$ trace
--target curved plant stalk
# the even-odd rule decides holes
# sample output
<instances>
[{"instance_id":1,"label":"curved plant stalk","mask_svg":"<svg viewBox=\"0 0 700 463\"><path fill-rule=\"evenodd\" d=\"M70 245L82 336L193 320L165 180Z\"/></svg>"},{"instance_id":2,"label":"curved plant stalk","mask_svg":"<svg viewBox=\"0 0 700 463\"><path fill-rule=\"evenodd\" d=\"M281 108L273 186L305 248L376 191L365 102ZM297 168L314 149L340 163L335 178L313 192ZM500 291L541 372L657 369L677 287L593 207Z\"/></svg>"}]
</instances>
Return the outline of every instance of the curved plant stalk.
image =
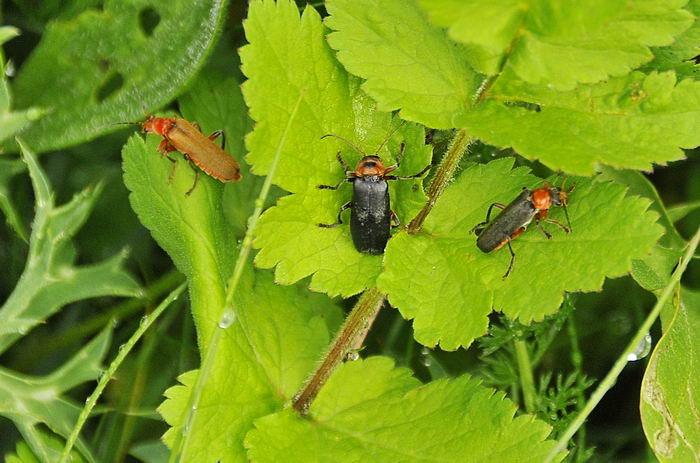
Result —
<instances>
[{"instance_id":1,"label":"curved plant stalk","mask_svg":"<svg viewBox=\"0 0 700 463\"><path fill-rule=\"evenodd\" d=\"M96 388L88 398L69 437L66 441L59 463L66 463L73 447L83 426L108 383L113 377L116 371L135 345L154 322L171 303L176 300L186 287L186 283L182 283L167 296L156 309L143 318L139 326L126 343L120 346L118 354L99 379Z\"/></svg>"},{"instance_id":2,"label":"curved plant stalk","mask_svg":"<svg viewBox=\"0 0 700 463\"><path fill-rule=\"evenodd\" d=\"M233 305L233 298L241 277L243 269L248 260L253 239L255 229L273 180L281 153L293 121L305 94L305 90L302 90L290 116L284 131L278 143L274 158L259 195L255 202L255 208L248 222L247 228L232 275L228 282L225 303L216 328L212 336L191 395L186 419L180 435L173 448L168 462L180 461L185 463L192 433L187 432L195 426L198 406L216 356L223 330L228 328L236 321L236 314Z\"/></svg>"},{"instance_id":3,"label":"curved plant stalk","mask_svg":"<svg viewBox=\"0 0 700 463\"><path fill-rule=\"evenodd\" d=\"M593 393L584 407L561 436L545 461L545 463L551 462L560 452L566 448L568 442L582 425L607 392L614 386L620 374L628 362L628 355L634 351L647 334L658 317L661 310L677 286L700 241L700 227L688 244L686 251L684 255L654 307L620 356L618 358L606 376Z\"/></svg>"},{"instance_id":4,"label":"curved plant stalk","mask_svg":"<svg viewBox=\"0 0 700 463\"><path fill-rule=\"evenodd\" d=\"M307 413L311 403L334 370L352 351L360 348L386 298L377 288L371 288L365 291L348 316L317 368L294 397L292 406L303 415ZM428 202L408 226L408 233L419 233L425 219L452 178L460 160L468 147L470 139L464 130L460 130L455 136L428 189Z\"/></svg>"}]
</instances>

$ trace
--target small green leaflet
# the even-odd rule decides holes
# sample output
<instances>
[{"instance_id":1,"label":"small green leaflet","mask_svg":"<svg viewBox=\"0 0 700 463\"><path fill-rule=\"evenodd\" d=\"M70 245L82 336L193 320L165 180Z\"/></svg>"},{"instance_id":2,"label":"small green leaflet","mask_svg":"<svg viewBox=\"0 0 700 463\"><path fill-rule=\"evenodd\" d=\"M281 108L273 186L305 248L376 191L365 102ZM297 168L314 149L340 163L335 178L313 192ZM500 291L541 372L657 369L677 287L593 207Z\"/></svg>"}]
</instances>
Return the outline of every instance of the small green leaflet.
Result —
<instances>
[{"instance_id":1,"label":"small green leaflet","mask_svg":"<svg viewBox=\"0 0 700 463\"><path fill-rule=\"evenodd\" d=\"M700 144L700 83L688 79L677 83L674 72L644 74L636 72L595 85L583 85L571 92L557 92L550 89L524 84L508 74L504 75L493 88L493 97L474 108L472 112L456 119L456 123L484 141L497 146L512 146L519 154L532 159L538 159L551 168L572 173L590 175L598 163L651 171L652 163L663 163L684 158L683 151L678 147L691 148ZM537 104L538 108L528 108L513 101Z\"/></svg>"},{"instance_id":2,"label":"small green leaflet","mask_svg":"<svg viewBox=\"0 0 700 463\"><path fill-rule=\"evenodd\" d=\"M465 375L455 379L445 379L422 385L406 368L395 368L391 359L383 356L343 364L335 372L311 406L308 419L302 419L290 409L256 420L255 429L248 434L245 441L252 462L307 462L312 454L314 461L363 461L396 463L485 461L512 462L541 462L554 445L553 441L546 439L550 431L549 426L529 415L514 416L517 407L501 393L481 386L478 381ZM564 452L555 461L563 460Z\"/></svg>"},{"instance_id":3,"label":"small green leaflet","mask_svg":"<svg viewBox=\"0 0 700 463\"><path fill-rule=\"evenodd\" d=\"M428 346L439 344L444 349L450 350L469 345L474 338L485 333L488 325L487 316L493 308L525 323L542 318L558 309L565 291L592 291L601 289L604 278L620 276L631 269L632 259L644 257L664 231L656 222L657 214L647 211L649 200L625 196L624 187L611 183L602 183L580 178L567 180L576 187L570 195L568 210L573 231L569 234L550 224L543 224L554 236L549 241L534 225L511 244L517 256L513 270L506 280L501 279L511 258L506 248L485 255L475 245L476 237L469 231L484 219L489 205L494 202L510 203L524 186L537 187L543 182L520 167L511 171L513 159L501 159L488 164L471 166L447 189L426 221L421 234L416 236L398 235L387 246L384 272L378 280L379 288L388 294L390 303L398 308L405 317L414 319L415 339ZM555 206L548 216L565 222L563 211Z\"/></svg>"},{"instance_id":4,"label":"small green leaflet","mask_svg":"<svg viewBox=\"0 0 700 463\"><path fill-rule=\"evenodd\" d=\"M477 70L485 74L498 74L501 61L505 59L505 67L526 82L550 86L560 90L571 90L579 83L595 83L608 77L623 75L654 57L648 47L670 45L677 36L693 24L693 16L683 8L687 0L666 1L642 0L631 2L624 0L584 0L573 2L559 2L548 0L510 1L448 0L421 0L421 5L437 25L447 27L451 38L466 45L469 52L469 63Z\"/></svg>"},{"instance_id":5,"label":"small green leaflet","mask_svg":"<svg viewBox=\"0 0 700 463\"><path fill-rule=\"evenodd\" d=\"M252 428L254 419L280 410L285 402L291 398L318 360L320 353L330 341L330 334L340 323L342 315L338 307L327 296L311 293L302 285L285 287L274 284L270 271L252 271L249 266L242 278L235 304L237 317L233 325L224 331L198 410L196 425L190 429L191 451L186 455L182 455L183 461L248 462L243 445L244 436ZM164 437L167 444L172 445L176 433L182 432L192 387L197 377L197 371L191 371L179 377L182 384L165 391L167 399L158 409L172 427Z\"/></svg>"},{"instance_id":6,"label":"small green leaflet","mask_svg":"<svg viewBox=\"0 0 700 463\"><path fill-rule=\"evenodd\" d=\"M698 374L700 354L700 341L697 334L700 330L700 293L688 291L681 291L680 303L674 305L668 304L662 313L663 329L664 333L651 355L642 385L640 406L642 422L647 439L657 458L662 462L687 462L700 460L700 428L697 423L700 412L697 399L700 395L700 378Z\"/></svg>"},{"instance_id":7,"label":"small green leaflet","mask_svg":"<svg viewBox=\"0 0 700 463\"><path fill-rule=\"evenodd\" d=\"M113 123L142 119L144 111L163 105L185 86L200 67L216 38L226 11L226 0L174 0L163 2L134 1L106 1L103 9L89 9L69 21L50 23L41 43L35 48L20 70L13 84L18 107L37 105L51 109L50 113L24 132L23 136L40 152L61 148L85 141L114 129ZM150 12L158 18L158 24L151 30L142 23L142 14Z\"/></svg>"},{"instance_id":8,"label":"small green leaflet","mask_svg":"<svg viewBox=\"0 0 700 463\"><path fill-rule=\"evenodd\" d=\"M111 338L111 330L108 328L92 340L64 364L50 374L43 376L28 376L4 369L0 369L0 415L12 420L33 452L42 462L57 461L63 447L63 443L57 446L55 441L43 431L45 427L65 438L69 435L81 409L79 405L64 395L68 391L85 382L95 380L101 370L101 362L107 351ZM90 461L94 461L89 449L82 440L78 440L77 447Z\"/></svg>"},{"instance_id":9,"label":"small green leaflet","mask_svg":"<svg viewBox=\"0 0 700 463\"><path fill-rule=\"evenodd\" d=\"M4 351L35 326L42 323L64 306L72 302L95 297L108 296L136 297L142 294L138 284L122 267L126 252L119 253L101 262L89 265L75 266L76 252L71 239L87 219L102 187L89 188L76 195L70 202L57 207L46 175L27 146L20 142L23 158L28 168L35 194L36 210L33 222L26 266L14 290L0 309L0 353Z\"/></svg>"},{"instance_id":10,"label":"small green leaflet","mask_svg":"<svg viewBox=\"0 0 700 463\"><path fill-rule=\"evenodd\" d=\"M679 80L688 77L698 80L698 65L691 60L700 54L700 21L696 20L691 27L677 37L674 43L668 46L651 48L655 58L643 68L645 71L654 70L660 71L675 70L679 77ZM700 0L689 0L686 7L696 18L700 17Z\"/></svg>"},{"instance_id":11,"label":"small green leaflet","mask_svg":"<svg viewBox=\"0 0 700 463\"><path fill-rule=\"evenodd\" d=\"M325 3L330 15L325 22L336 31L328 35L329 44L338 51L338 59L350 72L367 80L362 88L378 102L380 110L391 111L401 108L400 116L405 119L420 122L430 127L443 128L453 127L452 116L467 111L471 104L473 96L481 80L467 64L464 50L450 42L444 31L430 24L425 16L416 6L412 0L333 0Z\"/></svg>"},{"instance_id":12,"label":"small green leaflet","mask_svg":"<svg viewBox=\"0 0 700 463\"><path fill-rule=\"evenodd\" d=\"M300 92L304 92L303 101L287 139L274 182L294 194L281 199L261 217L254 246L262 249L256 258L256 265L267 268L277 265L276 278L277 283L289 284L313 274L310 288L333 295L349 296L371 286L381 270L381 257L361 254L353 248L348 225L330 229L319 228L317 223L334 223L340 206L351 199L352 185L344 185L337 191L317 190L319 184L338 184L345 175L335 156L338 151L353 168L362 155L340 140L320 137L329 134L344 137L367 153L373 153L399 124L389 114L377 111L374 102L359 90L357 79L348 76L335 59L324 38L325 30L316 11L308 6L300 18L296 6L287 0L276 3L267 0L252 2L245 28L249 44L241 50L243 70L249 79L243 86L244 95L257 124L246 140L254 173L266 173L287 120ZM380 155L387 166L392 164L402 139L406 144L406 154L397 175L412 175L430 163L430 148L425 146L423 129L413 125L404 125L389 141ZM418 181L389 182L393 205L400 219L405 223L417 213L425 199ZM269 111L270 104L278 110ZM347 212L344 221L349 222Z\"/></svg>"}]
</instances>

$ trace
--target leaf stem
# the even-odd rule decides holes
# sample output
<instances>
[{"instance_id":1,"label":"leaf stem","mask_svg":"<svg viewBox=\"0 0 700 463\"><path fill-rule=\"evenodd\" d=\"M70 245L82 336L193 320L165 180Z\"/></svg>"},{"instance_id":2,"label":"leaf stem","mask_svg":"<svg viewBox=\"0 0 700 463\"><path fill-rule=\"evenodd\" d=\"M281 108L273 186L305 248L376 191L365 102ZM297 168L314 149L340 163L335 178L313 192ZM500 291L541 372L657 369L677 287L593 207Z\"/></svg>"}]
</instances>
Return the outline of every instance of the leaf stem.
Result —
<instances>
[{"instance_id":1,"label":"leaf stem","mask_svg":"<svg viewBox=\"0 0 700 463\"><path fill-rule=\"evenodd\" d=\"M448 149L439 166L436 174L428 188L428 202L413 220L408 224L408 234L415 234L419 232L425 220L440 196L452 178L464 153L467 149L471 140L466 131L462 128L456 134L452 140Z\"/></svg>"},{"instance_id":2,"label":"leaf stem","mask_svg":"<svg viewBox=\"0 0 700 463\"><path fill-rule=\"evenodd\" d=\"M521 339L514 339L514 345L519 371L520 382L522 390L525 409L528 413L534 413L535 409L535 399L536 395L534 381L528 349L526 342Z\"/></svg>"},{"instance_id":3,"label":"leaf stem","mask_svg":"<svg viewBox=\"0 0 700 463\"><path fill-rule=\"evenodd\" d=\"M236 314L233 305L233 299L252 246L254 232L272 183L283 147L306 91L302 89L296 102L291 112L285 128L278 143L274 157L258 197L255 202L255 208L248 221L248 225L233 272L227 284L225 301L216 328L208 346L189 401L185 423L177 441L173 446L169 461L189 461L186 457L195 422L200 401L217 353L219 344L223 331L231 326L236 320Z\"/></svg>"},{"instance_id":4,"label":"leaf stem","mask_svg":"<svg viewBox=\"0 0 700 463\"><path fill-rule=\"evenodd\" d=\"M293 399L293 408L303 415L307 413L311 403L336 367L344 360L349 351L361 345L374 319L382 306L386 296L376 288L371 288L364 292L338 332L331 346L316 370Z\"/></svg>"},{"instance_id":5,"label":"leaf stem","mask_svg":"<svg viewBox=\"0 0 700 463\"><path fill-rule=\"evenodd\" d=\"M685 253L667 285L658 299L654 307L620 356L618 358L611 369L603 380L592 394L585 406L560 437L556 445L547 456L545 463L553 461L557 454L566 448L567 442L571 439L603 397L614 385L621 372L628 362L628 355L632 353L647 334L658 317L661 310L673 292L700 242L700 227L689 243Z\"/></svg>"},{"instance_id":6,"label":"leaf stem","mask_svg":"<svg viewBox=\"0 0 700 463\"><path fill-rule=\"evenodd\" d=\"M123 361L143 335L168 306L182 293L186 286L186 283L182 283L166 297L154 311L144 317L139 326L126 343L120 346L116 357L105 371L100 377L97 385L94 391L88 398L69 437L66 441L59 463L64 463L66 462L83 426L103 391Z\"/></svg>"}]
</instances>

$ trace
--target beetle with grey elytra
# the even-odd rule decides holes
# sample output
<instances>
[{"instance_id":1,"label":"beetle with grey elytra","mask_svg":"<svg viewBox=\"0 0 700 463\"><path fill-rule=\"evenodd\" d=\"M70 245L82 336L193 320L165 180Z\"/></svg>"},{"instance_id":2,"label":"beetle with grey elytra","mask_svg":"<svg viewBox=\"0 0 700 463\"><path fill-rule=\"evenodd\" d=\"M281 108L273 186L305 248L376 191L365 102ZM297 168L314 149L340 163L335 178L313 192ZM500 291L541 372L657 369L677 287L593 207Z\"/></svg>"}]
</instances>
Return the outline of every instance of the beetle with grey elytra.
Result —
<instances>
[{"instance_id":1,"label":"beetle with grey elytra","mask_svg":"<svg viewBox=\"0 0 700 463\"><path fill-rule=\"evenodd\" d=\"M515 254L512 248L511 241L524 232L534 218L537 227L544 233L548 240L553 236L541 225L540 221L552 223L560 227L568 234L571 230L571 226L567 210L568 194L573 190L572 186L568 191L555 187L546 182L542 187L532 190L525 188L510 204L492 203L487 212L486 220L473 227L472 232L478 235L477 246L482 252L487 253L497 250L507 244L511 255L511 259L507 270L502 279L507 278L511 271L515 260ZM549 210L553 206L563 206L568 225L567 226L556 220L547 217ZM494 207L503 210L493 221L489 220Z\"/></svg>"}]
</instances>

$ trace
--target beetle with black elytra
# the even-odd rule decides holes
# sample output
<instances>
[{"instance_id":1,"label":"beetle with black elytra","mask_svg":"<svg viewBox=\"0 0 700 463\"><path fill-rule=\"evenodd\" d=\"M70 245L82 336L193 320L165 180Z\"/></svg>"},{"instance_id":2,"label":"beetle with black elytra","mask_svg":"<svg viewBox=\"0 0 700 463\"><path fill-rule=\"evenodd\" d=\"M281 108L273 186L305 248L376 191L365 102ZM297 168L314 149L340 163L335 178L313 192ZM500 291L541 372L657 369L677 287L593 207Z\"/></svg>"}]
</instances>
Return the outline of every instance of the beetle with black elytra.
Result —
<instances>
[{"instance_id":1,"label":"beetle with black elytra","mask_svg":"<svg viewBox=\"0 0 700 463\"><path fill-rule=\"evenodd\" d=\"M376 255L382 254L389 239L392 221L395 227L399 225L398 217L391 208L389 195L388 180L407 180L421 177L431 168L430 164L416 174L408 176L388 175L400 168L400 163L405 151L405 143L402 143L394 166L385 167L381 159L377 154L385 145L393 134L401 125L391 132L373 155L368 155L347 140L336 135L328 134L320 138L333 137L345 142L363 156L353 171L343 159L340 151L335 157L346 172L346 177L335 186L327 185L317 185L319 189L337 190L343 183L349 182L353 184L353 193L352 200L346 203L340 208L336 222L332 224L316 224L320 227L327 228L333 228L343 224L341 216L344 210L351 208L350 229L355 248L360 252Z\"/></svg>"}]
</instances>

